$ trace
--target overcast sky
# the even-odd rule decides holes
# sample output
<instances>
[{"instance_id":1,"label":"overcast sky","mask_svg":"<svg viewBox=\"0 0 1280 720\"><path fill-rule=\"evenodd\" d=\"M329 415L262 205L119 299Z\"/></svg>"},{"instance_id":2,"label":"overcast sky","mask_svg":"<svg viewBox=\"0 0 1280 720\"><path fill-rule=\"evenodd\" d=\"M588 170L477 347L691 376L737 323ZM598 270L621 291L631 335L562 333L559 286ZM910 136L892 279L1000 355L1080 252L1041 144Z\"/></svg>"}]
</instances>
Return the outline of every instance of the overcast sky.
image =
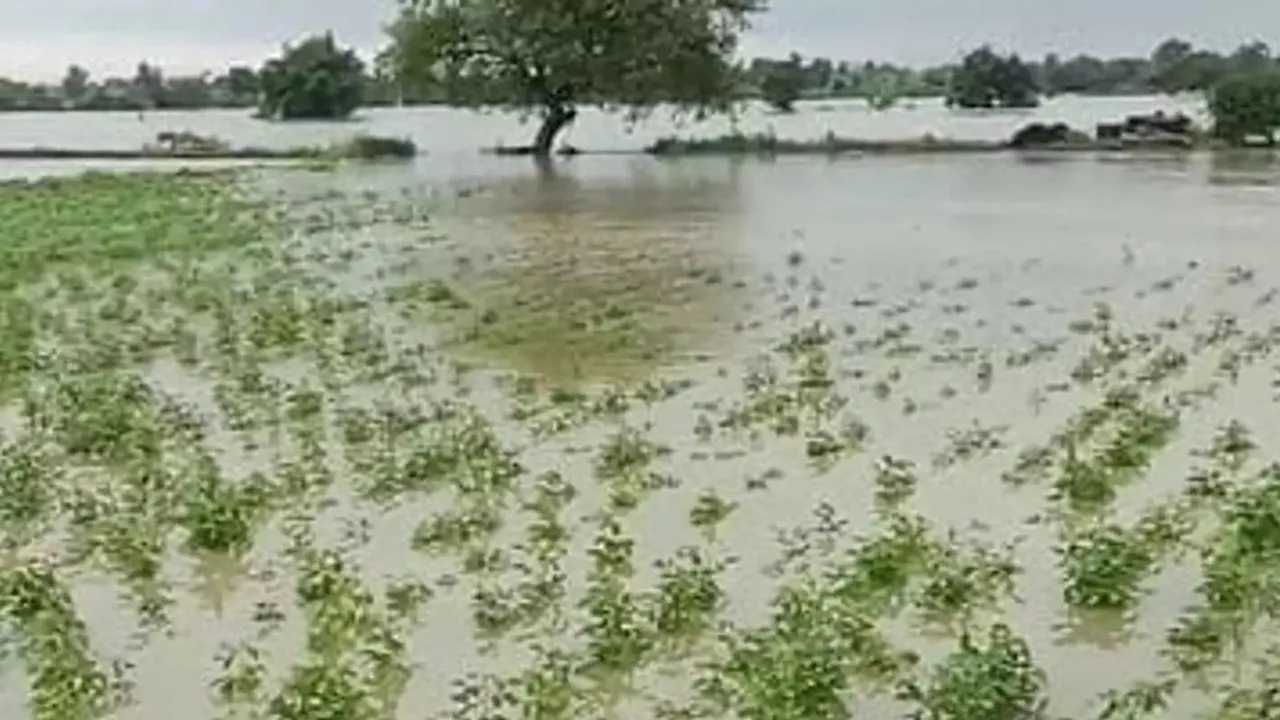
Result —
<instances>
[{"instance_id":1,"label":"overcast sky","mask_svg":"<svg viewBox=\"0 0 1280 720\"><path fill-rule=\"evenodd\" d=\"M1037 57L1049 50L1103 54L1146 54L1157 42L1172 35L1224 49L1258 38L1280 48L1280 0L771 0L774 7L747 39L746 51L753 54L783 54L791 50L849 60L882 59L918 64L953 59L965 48L987 41ZM220 68L237 61L256 65L286 41L308 33L332 28L342 41L370 52L382 43L382 29L395 0L0 0L0 76L55 80L70 62L82 64L92 71L130 74L140 59L159 63L171 73Z\"/></svg>"}]
</instances>

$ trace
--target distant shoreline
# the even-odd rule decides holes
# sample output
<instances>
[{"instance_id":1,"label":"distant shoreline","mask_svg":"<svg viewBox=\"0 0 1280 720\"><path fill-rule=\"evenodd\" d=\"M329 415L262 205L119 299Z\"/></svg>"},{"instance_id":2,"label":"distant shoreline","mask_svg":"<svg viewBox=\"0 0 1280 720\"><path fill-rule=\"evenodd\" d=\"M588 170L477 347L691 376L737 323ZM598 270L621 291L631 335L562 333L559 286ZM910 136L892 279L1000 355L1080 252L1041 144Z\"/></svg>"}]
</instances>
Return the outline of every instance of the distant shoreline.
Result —
<instances>
[{"instance_id":1,"label":"distant shoreline","mask_svg":"<svg viewBox=\"0 0 1280 720\"><path fill-rule=\"evenodd\" d=\"M259 160L302 161L411 159L419 153L413 140L407 139L358 134L347 140L324 147L301 146L289 148L233 147L216 139L191 135L162 133L159 139L172 145L149 145L135 149L113 148L71 148L40 146L21 148L0 148L0 160L58 160L81 161L95 160L140 161L163 160L196 161Z\"/></svg>"},{"instance_id":2,"label":"distant shoreline","mask_svg":"<svg viewBox=\"0 0 1280 720\"><path fill-rule=\"evenodd\" d=\"M835 143L782 141L770 146L726 146L693 140L671 142L644 148L612 150L566 149L556 153L561 156L647 156L664 159L706 157L737 157L768 158L784 156L811 156L844 157L902 155L980 155L1013 154L1026 156L1045 155L1153 155L1157 154L1184 155L1215 153L1275 153L1279 148L1236 148L1207 144L1180 146L1146 146L1096 142L1018 147L1004 141L916 140L898 141L844 140ZM88 161L93 160L141 161L168 160L191 161L248 160L321 160L327 158L323 152L312 149L275 150L251 148L212 152L186 151L83 149L37 147L33 148L0 148L0 160ZM500 155L490 148L478 152Z\"/></svg>"},{"instance_id":3,"label":"distant shoreline","mask_svg":"<svg viewBox=\"0 0 1280 720\"><path fill-rule=\"evenodd\" d=\"M90 105L48 106L0 106L0 114L61 113L77 114L88 113L121 114L138 114L215 111L243 111L252 118L257 106L240 104L212 104L195 106L94 106ZM1066 93L1044 98L1049 101L1060 98L1086 98L1091 99L1160 97L1174 98L1178 97L1156 92L1136 90L1132 92L1087 93ZM838 93L806 93L796 102L808 105L815 103L855 101L869 103L875 100L873 95ZM444 101L374 102L363 104L361 110L427 108L448 108L456 106ZM943 100L946 95L935 93L905 94L897 98L905 104L921 101ZM735 102L755 102L766 104L762 96L751 94L736 98ZM507 107L500 103L493 103L488 109ZM472 108L457 108L464 111ZM984 109L974 109L980 113ZM962 108L956 112L965 112Z\"/></svg>"},{"instance_id":4,"label":"distant shoreline","mask_svg":"<svg viewBox=\"0 0 1280 720\"><path fill-rule=\"evenodd\" d=\"M213 151L188 151L62 148L42 147L26 148L0 148L0 160L301 160L320 159L324 156L321 151L313 149L293 149L277 150L261 148L247 148Z\"/></svg>"},{"instance_id":5,"label":"distant shoreline","mask_svg":"<svg viewBox=\"0 0 1280 720\"><path fill-rule=\"evenodd\" d=\"M1185 141L1166 138L1146 140L1075 139L1063 142L1018 143L1012 140L965 140L928 136L917 138L890 140L875 140L843 138L832 135L816 140L800 141L780 138L770 135L748 135L734 134L713 138L664 138L644 148L643 152L656 157L739 156L830 155L902 155L1019 153L1077 154L1086 153L1185 154L1207 152L1273 152L1277 149L1267 146L1235 148L1207 138L1189 138ZM592 154L575 149L572 154Z\"/></svg>"}]
</instances>

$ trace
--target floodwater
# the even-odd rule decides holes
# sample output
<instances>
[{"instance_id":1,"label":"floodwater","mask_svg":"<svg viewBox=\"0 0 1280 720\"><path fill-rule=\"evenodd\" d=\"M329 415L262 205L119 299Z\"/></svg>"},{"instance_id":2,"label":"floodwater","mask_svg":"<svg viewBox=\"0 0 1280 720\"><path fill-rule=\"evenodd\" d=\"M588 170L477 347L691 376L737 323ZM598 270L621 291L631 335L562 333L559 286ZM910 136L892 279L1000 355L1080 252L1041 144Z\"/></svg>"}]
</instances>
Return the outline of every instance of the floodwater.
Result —
<instances>
[{"instance_id":1,"label":"floodwater","mask_svg":"<svg viewBox=\"0 0 1280 720\"><path fill-rule=\"evenodd\" d=\"M828 502L859 534L875 523L874 461L887 455L914 461L921 482L908 507L941 527L974 533L993 543L1014 542L1022 573L1003 614L1049 674L1053 713L1070 718L1094 717L1098 693L1155 677L1167 664L1159 655L1165 632L1195 599L1195 564L1171 564L1153 580L1136 621L1081 619L1064 606L1055 550L1061 529L1044 520L1048 484L1011 489L1000 478L1023 448L1045 441L1098 393L1068 377L1091 341L1067 328L1105 302L1126 332L1153 331L1160 319L1185 317L1202 332L1220 311L1237 316L1242 327L1267 332L1275 309L1259 302L1280 275L1280 162L1256 156L984 156L658 160L635 156L581 156L545 168L472 154L475 146L520 142L524 131L509 118L436 110L374 111L362 123L281 128L221 112L147 116L0 115L4 144L133 147L163 129L189 129L246 144L290 145L360 131L413 137L428 153L413 164L267 177L297 193L331 190L413 198L431 217L427 229L359 235L348 290L437 276L494 315L446 352L477 366L470 401L492 411L493 378L519 372L589 388L661 377L692 381L692 389L628 419L674 451L657 465L684 484L656 494L625 520L641 566L700 540L685 518L696 497L713 490L740 504L718 532L717 547L740 558L722 580L731 600L725 618L750 625L765 622L777 581L761 570L778 557L777 530L811 524L815 507ZM172 634L135 648L110 586L88 579L76 589L80 610L106 650L129 652L139 695L121 718L213 717L209 690L219 646L249 637L254 602L288 596L288 585L250 573L210 607L207 591L181 601ZM820 472L807 463L802 441L775 436L695 438L698 414L723 412L744 398L743 379L757 358L816 320L836 331L830 349L836 386L871 432L866 449ZM490 652L471 638L468 582L440 592L408 644L416 669L399 716L424 719L449 710L450 682L470 672L517 671L529 655L514 638ZM1180 432L1142 480L1121 491L1114 512L1127 523L1151 504L1182 492L1194 449L1207 447L1216 427L1237 418L1261 437L1280 422L1271 366L1264 358L1221 389L1215 402L1185 412ZM878 114L835 102L786 119L758 115L743 119L746 129L773 125L780 136L911 137L927 132L958 137L1003 137L1028 116L947 117L930 105ZM338 509L371 522L371 536L358 552L371 576L408 573L433 583L453 563L423 559L406 539L442 503L437 499L381 513L360 505ZM583 492L568 517L585 517L604 502L591 488L593 454L613 427L602 421L526 449L521 459L536 471L557 469ZM675 129L659 122L623 136L610 119L587 114L567 140L583 148L635 147ZM1100 101L1059 100L1034 115L1079 124L1153 108L1159 101L1138 98ZM964 462L940 463L951 432L976 426L996 431L1001 446ZM895 626L892 639L935 659L955 644ZM571 588L583 578L592 523L582 521L567 568ZM1039 342L1062 342L1056 355L1022 366L1005 361ZM855 716L890 717L902 707L877 697L853 702ZM1219 357L1209 352L1174 387L1188 389L1210 378ZM872 341L903 329L922 351L893 353ZM21 717L22 679L16 673L7 683L3 717ZM648 678L650 691L678 701L689 689L665 676ZM294 622L265 644L287 659L300 634ZM1191 718L1204 700L1188 690L1165 718ZM278 538L266 538L250 562L258 573L270 567ZM746 481L774 468L783 474L764 489L748 490ZM626 717L652 717L652 704L637 700L623 708ZM0 173L40 173L54 166L2 165ZM983 358L995 368L988 383L977 376ZM722 132L722 126L698 126L699 135ZM1275 459L1264 441L1258 460Z\"/></svg>"},{"instance_id":2,"label":"floodwater","mask_svg":"<svg viewBox=\"0 0 1280 720\"><path fill-rule=\"evenodd\" d=\"M329 143L357 132L413 139L432 159L422 164L453 173L474 159L475 148L527 144L536 128L507 113L466 112L440 107L369 109L347 122L266 123L255 119L246 110L160 111L144 113L13 113L0 116L0 136L4 147L50 147L133 150L153 141L159 132L184 130L225 139L234 146L285 148ZM951 112L938 98L907 101L887 111L874 111L860 101L844 100L801 102L795 115L777 115L756 104L743 109L737 118L717 117L701 122L681 120L660 109L638 126L628 128L619 117L586 108L562 140L583 150L619 150L639 148L667 135L718 135L738 129L744 132L772 131L784 138L817 139L830 132L842 137L866 139L918 138L927 134L958 139L1005 139L1028 121L1061 121L1088 131L1098 122L1123 119L1128 113L1183 112L1202 122L1206 119L1204 104L1197 96L1090 98L1064 96L1047 101L1036 110Z\"/></svg>"}]
</instances>

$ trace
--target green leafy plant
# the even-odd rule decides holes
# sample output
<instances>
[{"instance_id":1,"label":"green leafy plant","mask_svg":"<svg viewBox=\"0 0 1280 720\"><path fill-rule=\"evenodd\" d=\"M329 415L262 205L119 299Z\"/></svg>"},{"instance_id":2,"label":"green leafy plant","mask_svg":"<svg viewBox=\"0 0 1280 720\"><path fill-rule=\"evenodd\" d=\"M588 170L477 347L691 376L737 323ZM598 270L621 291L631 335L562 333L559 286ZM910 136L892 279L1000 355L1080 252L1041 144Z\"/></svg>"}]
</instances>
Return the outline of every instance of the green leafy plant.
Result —
<instances>
[{"instance_id":1,"label":"green leafy plant","mask_svg":"<svg viewBox=\"0 0 1280 720\"><path fill-rule=\"evenodd\" d=\"M959 648L938 665L927 685L921 687L907 683L901 696L920 704L920 717L932 720L944 720L979 717L1018 719L1045 717L1047 683L1044 671L1037 666L1025 642L1004 625L996 623L988 632L984 642L967 635L961 639Z\"/></svg>"}]
</instances>

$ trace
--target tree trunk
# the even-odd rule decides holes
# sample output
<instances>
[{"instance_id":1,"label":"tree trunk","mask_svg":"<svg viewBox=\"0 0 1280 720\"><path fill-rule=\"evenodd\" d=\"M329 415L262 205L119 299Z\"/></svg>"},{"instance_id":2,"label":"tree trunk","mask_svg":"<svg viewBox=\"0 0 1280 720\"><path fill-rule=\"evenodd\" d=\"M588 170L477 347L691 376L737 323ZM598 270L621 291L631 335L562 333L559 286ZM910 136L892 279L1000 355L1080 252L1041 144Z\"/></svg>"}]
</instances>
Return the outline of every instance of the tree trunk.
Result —
<instances>
[{"instance_id":1,"label":"tree trunk","mask_svg":"<svg viewBox=\"0 0 1280 720\"><path fill-rule=\"evenodd\" d=\"M554 148L554 142L559 133L576 119L577 111L573 107L564 105L553 105L548 110L537 134L532 149L533 155L543 158L551 157Z\"/></svg>"}]
</instances>

